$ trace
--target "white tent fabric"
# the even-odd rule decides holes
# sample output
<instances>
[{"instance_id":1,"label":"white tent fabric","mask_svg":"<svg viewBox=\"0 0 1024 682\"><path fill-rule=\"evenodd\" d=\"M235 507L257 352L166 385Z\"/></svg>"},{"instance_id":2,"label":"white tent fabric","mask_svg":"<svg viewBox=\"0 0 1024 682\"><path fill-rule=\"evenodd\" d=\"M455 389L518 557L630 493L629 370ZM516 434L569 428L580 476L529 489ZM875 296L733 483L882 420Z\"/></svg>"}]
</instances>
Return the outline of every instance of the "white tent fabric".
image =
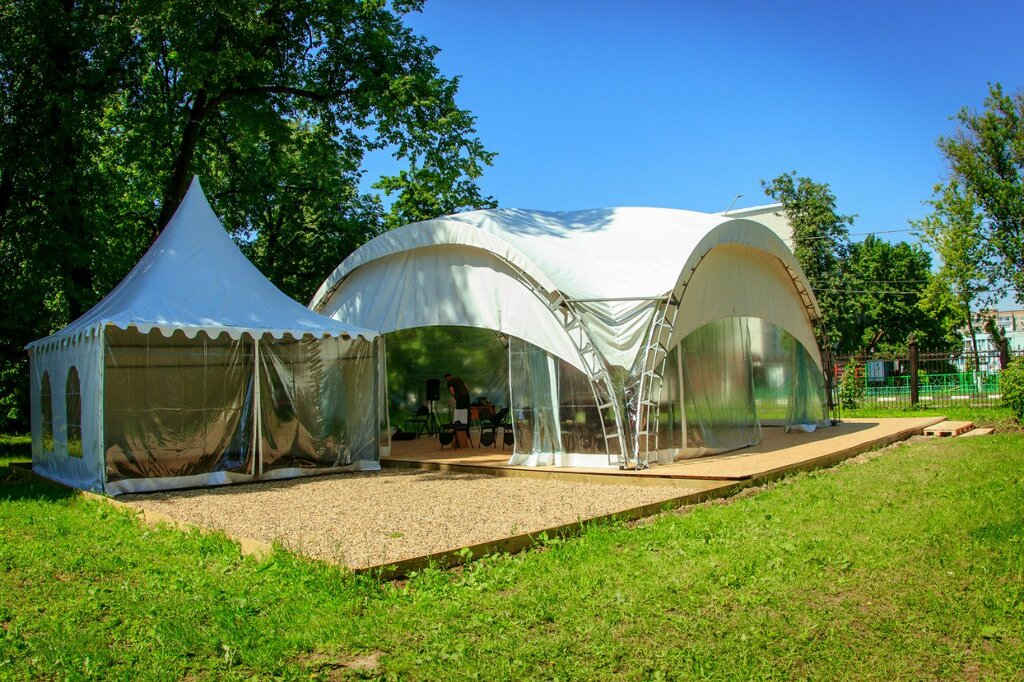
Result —
<instances>
[{"instance_id":1,"label":"white tent fabric","mask_svg":"<svg viewBox=\"0 0 1024 682\"><path fill-rule=\"evenodd\" d=\"M522 338L579 367L582 363L556 317L546 310L546 303L566 299L586 322L592 338L610 366L631 368L642 346L644 335L659 304L675 292L681 294L687 329L736 314L736 300L756 304L757 316L781 326L812 350L818 347L809 314L816 316L816 305L793 254L772 231L756 222L683 210L651 208L611 208L557 213L509 209L475 211L412 224L377 237L353 253L328 278L311 301L312 309L385 332L409 327L442 324L481 326ZM765 255L759 273L768 275L775 286L766 291L751 272L731 270L728 280L715 276L715 295L691 296L688 290L677 292L702 265L703 258L716 247L732 243ZM796 281L809 291L810 311L797 295ZM542 295L529 302L523 284ZM510 280L518 280L518 293L510 292ZM528 314L517 314L525 306L531 309Z\"/></svg>"},{"instance_id":2,"label":"white tent fabric","mask_svg":"<svg viewBox=\"0 0 1024 682\"><path fill-rule=\"evenodd\" d=\"M237 340L244 332L268 332L280 339L286 334L298 339L304 335L361 337L371 341L377 333L319 315L302 306L275 287L239 250L225 230L204 196L198 177L194 179L174 216L144 256L114 290L82 316L57 333L28 345L29 349L35 350L93 334L110 324L126 330L130 325L145 333L156 327L166 336L175 330L182 330L191 338L202 329L215 336L223 332Z\"/></svg>"},{"instance_id":3,"label":"white tent fabric","mask_svg":"<svg viewBox=\"0 0 1024 682\"><path fill-rule=\"evenodd\" d=\"M361 325L385 332L417 327L442 325L478 327L517 335L579 366L579 355L563 331L554 321L544 300L524 288L521 273L508 262L488 251L457 244L441 249L427 248L398 252L391 257L374 260L355 270L345 279L345 294L330 311L331 315L343 319L359 319Z\"/></svg>"},{"instance_id":4,"label":"white tent fabric","mask_svg":"<svg viewBox=\"0 0 1024 682\"><path fill-rule=\"evenodd\" d=\"M354 252L328 277L309 305L314 310L386 333L410 328L443 325L482 327L528 343L582 371L591 384L593 401L575 399L576 407L547 405L531 382L572 380L569 374L542 371L529 362L510 374L512 405L517 404L517 389L534 404L516 417L532 433L526 454L547 455L546 447L564 451L563 464L597 465L593 433L604 442L609 466L663 449L651 433L667 424L650 405L658 402L656 384L667 353L693 331L718 321L760 318L799 341L819 373L823 367L816 334L820 315L814 295L792 252L773 230L754 220L680 210L652 208L611 208L559 213L508 209L475 211L412 224L381 235ZM560 444L557 432L562 421L578 430ZM746 321L718 331L748 337ZM730 357L749 357L749 340L736 346ZM686 426L675 424L672 433L681 434ZM585 457L573 460L572 447ZM706 362L714 362L713 354L703 353ZM720 375L715 382L732 381Z\"/></svg>"},{"instance_id":5,"label":"white tent fabric","mask_svg":"<svg viewBox=\"0 0 1024 682\"><path fill-rule=\"evenodd\" d=\"M790 249L795 248L792 239L792 229L785 215L784 206L780 203L763 205L743 208L731 209L718 214L735 219L745 219L755 221L767 227L777 234Z\"/></svg>"},{"instance_id":6,"label":"white tent fabric","mask_svg":"<svg viewBox=\"0 0 1024 682\"><path fill-rule=\"evenodd\" d=\"M33 466L38 473L76 487L113 493L163 487L179 487L173 482L144 482L113 485L106 483L103 426L105 347L105 330L113 327L170 337L179 331L192 340L202 330L212 341L223 333L238 341L244 334L255 340L268 334L277 339L352 339L376 345L378 333L314 313L279 290L254 267L238 249L210 207L196 177L169 224L139 262L111 293L85 314L57 333L29 344L31 371ZM66 378L73 367L80 379L81 413L75 426L65 406ZM176 483L193 485L237 481L236 474L221 472ZM81 429L81 456L69 452L68 434ZM44 390L52 394L52 415L45 421L39 394ZM368 404L374 404L375 397L366 398Z\"/></svg>"}]
</instances>

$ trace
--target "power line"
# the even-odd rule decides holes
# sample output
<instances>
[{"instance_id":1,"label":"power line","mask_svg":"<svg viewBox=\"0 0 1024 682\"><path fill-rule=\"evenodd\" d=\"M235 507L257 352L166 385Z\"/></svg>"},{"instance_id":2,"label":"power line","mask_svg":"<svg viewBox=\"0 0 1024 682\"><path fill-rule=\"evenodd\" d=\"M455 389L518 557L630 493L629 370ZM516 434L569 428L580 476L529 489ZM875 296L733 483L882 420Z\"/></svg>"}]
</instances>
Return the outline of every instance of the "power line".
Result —
<instances>
[{"instance_id":1,"label":"power line","mask_svg":"<svg viewBox=\"0 0 1024 682\"><path fill-rule=\"evenodd\" d=\"M884 230L869 232L854 233L850 233L850 236L869 236L879 234L887 234L896 233L913 232L915 228L904 228L902 229L898 229Z\"/></svg>"},{"instance_id":2,"label":"power line","mask_svg":"<svg viewBox=\"0 0 1024 682\"><path fill-rule=\"evenodd\" d=\"M919 296L923 295L923 291L906 291L884 290L864 290L842 289L820 288L814 288L815 292L847 293L850 294L880 294L903 295L910 295Z\"/></svg>"},{"instance_id":3,"label":"power line","mask_svg":"<svg viewBox=\"0 0 1024 682\"><path fill-rule=\"evenodd\" d=\"M862 280L854 280L859 283L868 284L903 284L907 283L916 284L928 284L931 280L901 279L886 280L864 279Z\"/></svg>"},{"instance_id":4,"label":"power line","mask_svg":"<svg viewBox=\"0 0 1024 682\"><path fill-rule=\"evenodd\" d=\"M879 289L880 290L868 290L825 288L813 287L814 292L846 293L851 294L880 294L921 296L925 293L922 291L903 291ZM1018 290L1012 289L999 290L991 289L977 290L973 293L1014 293Z\"/></svg>"},{"instance_id":5,"label":"power line","mask_svg":"<svg viewBox=\"0 0 1024 682\"><path fill-rule=\"evenodd\" d=\"M845 236L849 237L868 236L883 234L889 234L911 232L916 230L913 228L906 228L904 229L881 230L877 231L854 233L850 233ZM813 236L801 237L800 241L823 239L835 239L835 237L830 235L822 235L818 236Z\"/></svg>"}]
</instances>

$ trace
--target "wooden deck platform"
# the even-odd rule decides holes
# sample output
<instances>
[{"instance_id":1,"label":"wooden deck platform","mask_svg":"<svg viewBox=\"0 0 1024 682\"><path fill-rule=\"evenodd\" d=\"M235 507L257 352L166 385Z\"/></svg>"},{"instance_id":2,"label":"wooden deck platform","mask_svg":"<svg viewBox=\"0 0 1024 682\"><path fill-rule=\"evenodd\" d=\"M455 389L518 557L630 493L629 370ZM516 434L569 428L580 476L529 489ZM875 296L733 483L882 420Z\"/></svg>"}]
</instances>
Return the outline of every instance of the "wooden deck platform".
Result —
<instances>
[{"instance_id":1,"label":"wooden deck platform","mask_svg":"<svg viewBox=\"0 0 1024 682\"><path fill-rule=\"evenodd\" d=\"M725 454L683 460L667 464L654 464L648 469L638 471L609 468L543 467L516 466L508 464L510 449L479 447L441 450L438 438L425 436L413 441L393 442L391 455L381 461L383 466L400 466L484 473L495 475L561 478L598 483L631 483L639 485L683 485L694 488L696 481L743 482L772 479L790 472L827 466L869 450L922 434L928 428L946 420L942 417L924 418L872 419L848 419L837 425L810 433L785 432L781 427L765 427L763 441L758 445Z\"/></svg>"},{"instance_id":2,"label":"wooden deck platform","mask_svg":"<svg viewBox=\"0 0 1024 682\"><path fill-rule=\"evenodd\" d=\"M952 437L961 435L973 429L975 425L969 421L943 421L928 427L924 431L924 435L938 437Z\"/></svg>"},{"instance_id":3,"label":"wooden deck platform","mask_svg":"<svg viewBox=\"0 0 1024 682\"><path fill-rule=\"evenodd\" d=\"M960 434L958 437L973 437L977 436L990 435L994 433L995 429L990 427L981 427L979 428L974 428L965 432Z\"/></svg>"}]
</instances>

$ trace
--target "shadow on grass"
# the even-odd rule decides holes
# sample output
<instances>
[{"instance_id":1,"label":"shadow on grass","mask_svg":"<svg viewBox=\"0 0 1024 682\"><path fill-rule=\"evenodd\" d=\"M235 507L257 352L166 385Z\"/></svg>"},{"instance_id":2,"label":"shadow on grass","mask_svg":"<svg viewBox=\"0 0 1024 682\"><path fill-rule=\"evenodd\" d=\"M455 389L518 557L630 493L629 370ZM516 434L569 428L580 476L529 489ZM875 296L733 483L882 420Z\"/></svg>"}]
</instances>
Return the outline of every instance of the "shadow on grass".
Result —
<instances>
[{"instance_id":1,"label":"shadow on grass","mask_svg":"<svg viewBox=\"0 0 1024 682\"><path fill-rule=\"evenodd\" d=\"M4 459L31 461L31 441L26 438L16 438L0 436L0 462Z\"/></svg>"},{"instance_id":2,"label":"shadow on grass","mask_svg":"<svg viewBox=\"0 0 1024 682\"><path fill-rule=\"evenodd\" d=\"M76 495L76 491L61 485L34 478L29 474L10 465L0 463L0 502L13 502L25 500L48 501L56 501L68 499ZM20 463L20 467L26 467L28 463Z\"/></svg>"}]
</instances>

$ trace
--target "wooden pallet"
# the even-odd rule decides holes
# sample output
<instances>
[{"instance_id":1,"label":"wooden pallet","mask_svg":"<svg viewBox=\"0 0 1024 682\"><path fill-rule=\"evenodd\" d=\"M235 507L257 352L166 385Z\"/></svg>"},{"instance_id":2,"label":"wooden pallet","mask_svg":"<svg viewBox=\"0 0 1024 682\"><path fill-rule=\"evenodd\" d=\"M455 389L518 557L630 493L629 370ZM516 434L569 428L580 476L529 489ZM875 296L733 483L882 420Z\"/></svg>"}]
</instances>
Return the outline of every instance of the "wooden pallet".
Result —
<instances>
[{"instance_id":1,"label":"wooden pallet","mask_svg":"<svg viewBox=\"0 0 1024 682\"><path fill-rule=\"evenodd\" d=\"M947 420L926 428L923 430L924 436L941 437L947 437L958 436L973 429L974 427L973 423L969 421L949 421Z\"/></svg>"},{"instance_id":2,"label":"wooden pallet","mask_svg":"<svg viewBox=\"0 0 1024 682\"><path fill-rule=\"evenodd\" d=\"M989 435L994 432L994 428L985 427L983 428L976 428L961 434L959 437L969 437L974 436Z\"/></svg>"}]
</instances>

